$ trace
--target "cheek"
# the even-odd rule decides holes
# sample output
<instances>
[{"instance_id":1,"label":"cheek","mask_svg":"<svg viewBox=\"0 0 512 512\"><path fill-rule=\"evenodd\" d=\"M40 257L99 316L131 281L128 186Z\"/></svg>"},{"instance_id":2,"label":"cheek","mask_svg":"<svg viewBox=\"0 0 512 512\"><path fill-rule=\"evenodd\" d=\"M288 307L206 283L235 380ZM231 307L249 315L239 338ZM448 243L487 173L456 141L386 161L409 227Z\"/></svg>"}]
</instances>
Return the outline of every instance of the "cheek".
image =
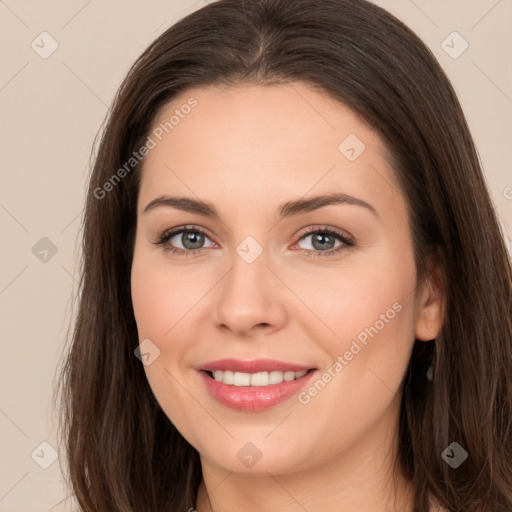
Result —
<instances>
[{"instance_id":1,"label":"cheek","mask_svg":"<svg viewBox=\"0 0 512 512\"><path fill-rule=\"evenodd\" d=\"M167 413L171 413L174 404L168 398L179 394L179 387L173 378L178 372L187 350L187 337L178 335L191 319L187 312L197 300L197 293L192 286L187 286L183 281L183 273L156 263L150 254L135 251L131 276L131 289L133 309L140 343L147 339L152 340L149 345L154 354L158 354L150 364L144 366L147 378L155 396Z\"/></svg>"},{"instance_id":2,"label":"cheek","mask_svg":"<svg viewBox=\"0 0 512 512\"><path fill-rule=\"evenodd\" d=\"M145 337L161 342L172 335L172 330L180 323L178 328L182 328L182 322L187 323L187 313L197 301L202 291L201 283L189 272L184 272L178 268L173 268L157 261L149 255L142 254L139 256L136 251L134 257L131 276L131 290L134 313L140 338Z\"/></svg>"},{"instance_id":3,"label":"cheek","mask_svg":"<svg viewBox=\"0 0 512 512\"><path fill-rule=\"evenodd\" d=\"M352 266L350 272L340 272L339 280L325 278L312 282L303 282L299 293L308 298L307 303L319 318L309 315L300 317L301 330L308 330L310 338L317 341L326 355L321 377L326 384L312 385L300 398L307 416L306 424L315 437L329 440L326 446L340 446L349 444L382 417L398 398L400 386L407 366L414 341L414 294L410 290L414 288L415 268L411 260L403 259L403 265L393 265L384 257L374 260L372 265L364 265L364 270Z\"/></svg>"},{"instance_id":4,"label":"cheek","mask_svg":"<svg viewBox=\"0 0 512 512\"><path fill-rule=\"evenodd\" d=\"M337 374L344 375L333 387L341 386L344 390L351 389L354 397L373 396L378 388L388 388L397 392L409 360L414 341L415 295L415 265L411 248L398 254L390 243L388 247L366 252L364 256L358 255L337 272L325 271L316 275L314 279L296 279L294 291L300 296L307 298L306 302L310 312L296 317L301 324L301 329L309 332L309 337L319 342L327 355L325 363L328 368L341 356L343 367Z\"/></svg>"},{"instance_id":5,"label":"cheek","mask_svg":"<svg viewBox=\"0 0 512 512\"><path fill-rule=\"evenodd\" d=\"M399 264L395 263L391 257L386 259L383 255L372 258L360 258L356 265L348 264L339 270L325 269L306 279L290 275L288 279L294 281L294 292L300 297L305 297L304 303L308 306L310 314L296 316L298 320L304 319L310 326L318 331L317 339L331 340L328 345L335 350L338 345L342 348L341 340L356 338L361 333L360 339L364 343L366 328L376 325L378 332L390 331L412 321L412 313L411 309L415 295L415 269L412 260L403 257Z\"/></svg>"},{"instance_id":6,"label":"cheek","mask_svg":"<svg viewBox=\"0 0 512 512\"><path fill-rule=\"evenodd\" d=\"M190 397L179 383L182 379L180 367L187 350L187 337L177 335L184 327L186 330L187 312L197 300L197 291L183 282L183 273L158 265L147 255L141 255L135 251L131 276L131 285L132 303L138 331L139 342L148 339L158 347L158 356L148 365L143 366L147 379L155 398L167 416L179 430L185 434L189 442L198 442L195 438L189 439L187 434L193 431L189 423L187 409L183 404L190 404Z\"/></svg>"},{"instance_id":7,"label":"cheek","mask_svg":"<svg viewBox=\"0 0 512 512\"><path fill-rule=\"evenodd\" d=\"M165 310L172 311L173 294L169 292L162 280L158 279L158 274L150 266L134 262L132 270L131 284L132 302L140 340L144 338L148 338L155 341L162 337L163 333L170 327L166 321L165 314Z\"/></svg>"}]
</instances>

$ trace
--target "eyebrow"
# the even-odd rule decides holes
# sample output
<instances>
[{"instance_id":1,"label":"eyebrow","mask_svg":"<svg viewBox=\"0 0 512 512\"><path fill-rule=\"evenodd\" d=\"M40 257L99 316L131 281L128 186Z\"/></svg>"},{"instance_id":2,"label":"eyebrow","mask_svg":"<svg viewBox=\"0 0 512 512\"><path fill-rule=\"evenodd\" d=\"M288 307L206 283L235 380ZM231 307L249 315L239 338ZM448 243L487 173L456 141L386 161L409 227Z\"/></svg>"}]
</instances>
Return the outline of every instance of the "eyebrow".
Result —
<instances>
[{"instance_id":1,"label":"eyebrow","mask_svg":"<svg viewBox=\"0 0 512 512\"><path fill-rule=\"evenodd\" d=\"M285 202L277 209L277 215L279 219L313 211L326 206L337 204L344 204L360 206L370 211L374 216L379 217L378 213L372 205L361 199L344 193L331 193L312 197ZM220 216L217 210L213 204L207 202L186 197L170 196L164 195L158 197L147 204L143 212L146 213L158 207L170 207L189 212L220 220Z\"/></svg>"}]
</instances>

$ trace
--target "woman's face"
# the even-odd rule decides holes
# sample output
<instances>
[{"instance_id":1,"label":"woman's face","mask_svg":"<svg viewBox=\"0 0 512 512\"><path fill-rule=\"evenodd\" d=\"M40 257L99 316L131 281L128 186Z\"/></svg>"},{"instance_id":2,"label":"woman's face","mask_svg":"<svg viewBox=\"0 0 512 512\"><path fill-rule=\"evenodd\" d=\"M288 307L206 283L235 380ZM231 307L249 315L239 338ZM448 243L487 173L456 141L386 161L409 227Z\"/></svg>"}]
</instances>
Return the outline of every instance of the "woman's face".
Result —
<instances>
[{"instance_id":1,"label":"woman's face","mask_svg":"<svg viewBox=\"0 0 512 512\"><path fill-rule=\"evenodd\" d=\"M363 450L383 449L396 430L402 380L415 339L433 340L439 328L436 303L417 284L406 207L379 136L345 106L299 82L289 85L191 89L178 96L160 112L152 128L139 191L137 229L131 281L133 305L148 381L161 407L183 436L199 451L204 461L230 471L286 473L312 468L350 454L357 447ZM204 370L215 370L218 382Z\"/></svg>"}]
</instances>

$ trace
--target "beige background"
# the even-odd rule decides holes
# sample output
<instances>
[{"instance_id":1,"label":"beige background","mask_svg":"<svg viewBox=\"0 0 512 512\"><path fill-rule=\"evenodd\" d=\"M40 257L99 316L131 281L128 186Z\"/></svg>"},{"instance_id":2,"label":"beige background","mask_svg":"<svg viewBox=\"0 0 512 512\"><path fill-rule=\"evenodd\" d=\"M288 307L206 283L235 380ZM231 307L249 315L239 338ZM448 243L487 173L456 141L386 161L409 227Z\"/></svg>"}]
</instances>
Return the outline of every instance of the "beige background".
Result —
<instances>
[{"instance_id":1,"label":"beige background","mask_svg":"<svg viewBox=\"0 0 512 512\"><path fill-rule=\"evenodd\" d=\"M133 61L154 38L180 17L204 5L204 0L143 1L28 1L0 0L0 35L4 61L0 71L1 155L0 223L2 231L2 259L0 269L0 307L2 322L2 337L0 421L0 511L19 512L72 510L72 506L60 503L66 495L58 459L45 470L39 465L52 462L52 447L57 450L55 415L52 408L53 381L71 313L70 295L76 288L77 252L87 166L93 140L119 83ZM410 26L428 44L450 77L461 100L478 147L495 205L507 234L509 249L512 236L512 194L511 151L512 143L511 0L375 0ZM467 50L455 60L440 45L455 30L470 44ZM51 48L48 36L38 36L46 30L59 44L57 50L45 60L31 47L32 41L40 53ZM42 253L49 241L38 242L46 236L57 249L56 255ZM452 36L446 41L458 52L463 41Z\"/></svg>"}]
</instances>

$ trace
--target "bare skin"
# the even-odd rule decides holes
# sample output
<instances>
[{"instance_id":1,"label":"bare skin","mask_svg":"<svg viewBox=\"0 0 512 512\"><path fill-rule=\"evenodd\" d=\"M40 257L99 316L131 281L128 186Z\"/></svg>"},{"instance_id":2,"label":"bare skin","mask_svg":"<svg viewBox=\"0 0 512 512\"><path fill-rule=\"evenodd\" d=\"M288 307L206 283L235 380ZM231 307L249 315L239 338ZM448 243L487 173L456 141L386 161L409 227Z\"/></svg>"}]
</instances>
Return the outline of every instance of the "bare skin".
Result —
<instances>
[{"instance_id":1,"label":"bare skin","mask_svg":"<svg viewBox=\"0 0 512 512\"><path fill-rule=\"evenodd\" d=\"M391 471L397 448L397 431L401 386L415 338L426 342L435 338L442 325L442 293L431 284L418 285L406 207L380 137L345 106L299 82L287 85L194 89L183 92L161 111L154 123L155 128L192 96L198 103L146 156L138 202L138 220L131 282L133 304L140 340L151 339L161 353L145 370L152 390L165 413L201 456L203 475L196 506L198 512L231 512L243 510L294 512L358 512L411 510L411 491L405 478ZM319 378L330 371L331 379L320 391L301 394L260 412L235 410L211 398L196 368L208 361L224 358L250 359L269 358L318 368ZM373 209L356 204L332 204L279 219L276 211L285 202L331 193L345 193L368 203ZM212 203L219 212L220 220L162 205L143 212L149 203L163 195L184 196ZM180 233L165 243L190 254L174 254L156 244L163 234L184 225L202 229L206 233L200 250L184 244ZM324 247L313 243L316 235L304 232L309 228L328 228L354 241L349 247L335 236L324 240ZM261 254L249 264L236 250L249 235L261 249ZM262 456L251 468L236 455L249 442ZM339 355L345 362L339 372L332 369ZM378 333L358 343L372 325ZM340 146L350 133L358 137Z\"/></svg>"}]
</instances>

